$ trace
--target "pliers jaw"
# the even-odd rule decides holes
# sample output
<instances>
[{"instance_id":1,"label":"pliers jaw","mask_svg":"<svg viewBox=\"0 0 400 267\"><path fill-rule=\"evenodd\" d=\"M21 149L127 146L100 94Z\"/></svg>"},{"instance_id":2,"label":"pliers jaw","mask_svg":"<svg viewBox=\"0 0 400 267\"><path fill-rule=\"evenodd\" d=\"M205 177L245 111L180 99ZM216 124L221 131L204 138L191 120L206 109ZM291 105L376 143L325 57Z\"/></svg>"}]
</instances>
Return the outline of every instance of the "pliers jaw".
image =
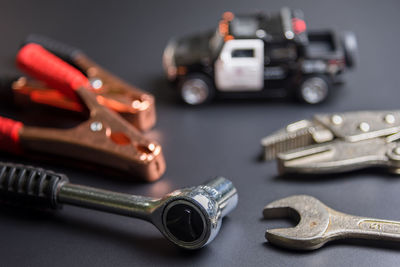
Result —
<instances>
[{"instance_id":1,"label":"pliers jaw","mask_svg":"<svg viewBox=\"0 0 400 267\"><path fill-rule=\"evenodd\" d=\"M279 174L292 173L331 173L344 172L369 167L386 167L392 172L399 173L400 150L396 142L400 136L400 111L362 111L360 112L350 112L338 114L316 114L312 121L304 120L289 125L276 133L266 137L261 141L264 148L265 160L277 158Z\"/></svg>"},{"instance_id":2,"label":"pliers jaw","mask_svg":"<svg viewBox=\"0 0 400 267\"><path fill-rule=\"evenodd\" d=\"M277 158L280 153L290 151L295 149L300 148L306 147L313 144L328 142L334 139L333 133L328 129L323 126L318 124L313 121L305 120L300 120L302 121L295 122L288 125L284 128L266 137L261 140L261 144L264 150L264 160L271 160Z\"/></svg>"}]
</instances>

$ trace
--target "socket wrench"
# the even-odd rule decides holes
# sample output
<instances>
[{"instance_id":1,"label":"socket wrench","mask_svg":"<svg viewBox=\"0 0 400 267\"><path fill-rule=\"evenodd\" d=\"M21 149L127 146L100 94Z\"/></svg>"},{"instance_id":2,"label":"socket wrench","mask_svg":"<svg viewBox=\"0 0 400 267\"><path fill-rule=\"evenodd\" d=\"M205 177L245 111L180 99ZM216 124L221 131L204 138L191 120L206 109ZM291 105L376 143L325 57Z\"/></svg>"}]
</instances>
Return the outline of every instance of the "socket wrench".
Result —
<instances>
[{"instance_id":1,"label":"socket wrench","mask_svg":"<svg viewBox=\"0 0 400 267\"><path fill-rule=\"evenodd\" d=\"M178 246L187 249L198 249L210 243L218 233L224 216L231 212L237 206L238 198L237 191L232 182L222 177L217 177L202 185L176 190L160 198L155 198L119 193L71 183L65 175L34 167L8 163L0 163L0 200L7 202L38 206L58 209L63 203L112 213L145 220L155 225L166 238Z\"/></svg>"}]
</instances>

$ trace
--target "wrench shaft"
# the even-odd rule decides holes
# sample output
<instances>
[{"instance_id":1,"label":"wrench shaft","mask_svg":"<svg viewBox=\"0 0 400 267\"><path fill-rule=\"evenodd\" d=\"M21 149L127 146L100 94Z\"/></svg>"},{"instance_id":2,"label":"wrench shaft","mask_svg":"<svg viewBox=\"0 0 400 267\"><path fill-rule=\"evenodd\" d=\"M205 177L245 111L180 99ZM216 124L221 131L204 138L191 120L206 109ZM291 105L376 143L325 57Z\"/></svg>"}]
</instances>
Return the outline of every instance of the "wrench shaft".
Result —
<instances>
[{"instance_id":1,"label":"wrench shaft","mask_svg":"<svg viewBox=\"0 0 400 267\"><path fill-rule=\"evenodd\" d=\"M326 234L330 235L333 233L340 233L339 236L342 237L360 238L367 239L375 239L395 241L400 241L400 222L396 221L386 220L372 218L360 217L341 213L337 216L331 216L331 223Z\"/></svg>"},{"instance_id":2,"label":"wrench shaft","mask_svg":"<svg viewBox=\"0 0 400 267\"><path fill-rule=\"evenodd\" d=\"M154 209L158 206L160 199L132 195L94 188L85 186L66 183L59 188L58 197L59 202L76 206L89 208L107 212L141 219L150 221L150 215Z\"/></svg>"}]
</instances>

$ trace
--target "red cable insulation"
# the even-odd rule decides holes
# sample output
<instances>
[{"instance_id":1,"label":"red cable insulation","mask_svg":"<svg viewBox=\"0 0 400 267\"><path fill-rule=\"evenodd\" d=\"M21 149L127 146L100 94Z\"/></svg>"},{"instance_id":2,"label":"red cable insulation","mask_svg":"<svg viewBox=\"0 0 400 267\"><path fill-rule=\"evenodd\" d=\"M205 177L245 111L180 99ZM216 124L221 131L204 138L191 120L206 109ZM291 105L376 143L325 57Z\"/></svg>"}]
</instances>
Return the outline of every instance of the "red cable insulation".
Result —
<instances>
[{"instance_id":1,"label":"red cable insulation","mask_svg":"<svg viewBox=\"0 0 400 267\"><path fill-rule=\"evenodd\" d=\"M58 90L67 96L75 100L78 99L74 91L81 87L89 87L89 80L80 71L37 44L29 43L20 49L17 55L17 66L29 75L44 82L49 86Z\"/></svg>"},{"instance_id":2,"label":"red cable insulation","mask_svg":"<svg viewBox=\"0 0 400 267\"><path fill-rule=\"evenodd\" d=\"M6 118L2 117L0 117L0 149L3 150L14 153L20 153L21 151L19 134L22 127L23 127L23 123Z\"/></svg>"}]
</instances>

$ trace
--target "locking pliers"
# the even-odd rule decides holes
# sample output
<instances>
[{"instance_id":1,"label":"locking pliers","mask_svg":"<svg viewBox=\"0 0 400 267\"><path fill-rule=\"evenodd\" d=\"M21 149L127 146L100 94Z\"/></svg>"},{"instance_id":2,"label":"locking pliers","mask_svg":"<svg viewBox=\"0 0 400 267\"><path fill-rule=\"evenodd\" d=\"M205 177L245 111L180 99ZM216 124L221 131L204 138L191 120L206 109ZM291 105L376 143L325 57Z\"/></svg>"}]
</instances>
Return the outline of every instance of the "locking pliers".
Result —
<instances>
[{"instance_id":1,"label":"locking pliers","mask_svg":"<svg viewBox=\"0 0 400 267\"><path fill-rule=\"evenodd\" d=\"M362 111L328 114L316 114L312 120L303 120L290 124L273 134L262 139L261 143L264 149L264 158L268 160L277 159L280 174L289 173L329 173L350 171L368 167L387 167L391 172L400 173L400 146L397 142L400 137L400 110L393 110L389 111Z\"/></svg>"}]
</instances>

